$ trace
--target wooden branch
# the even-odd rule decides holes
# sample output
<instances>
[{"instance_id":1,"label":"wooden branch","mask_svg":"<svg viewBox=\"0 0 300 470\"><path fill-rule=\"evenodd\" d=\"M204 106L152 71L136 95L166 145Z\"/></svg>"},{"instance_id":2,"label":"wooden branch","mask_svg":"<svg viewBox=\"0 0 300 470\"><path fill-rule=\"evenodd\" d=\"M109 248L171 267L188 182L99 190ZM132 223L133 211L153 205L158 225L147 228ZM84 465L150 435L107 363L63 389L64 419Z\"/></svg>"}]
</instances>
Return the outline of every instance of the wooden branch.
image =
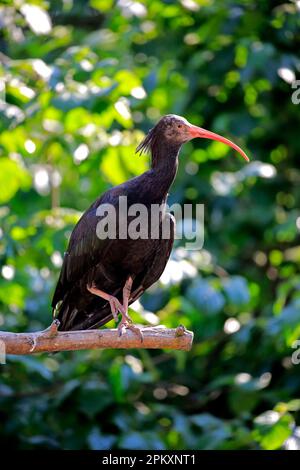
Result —
<instances>
[{"instance_id":1,"label":"wooden branch","mask_svg":"<svg viewBox=\"0 0 300 470\"><path fill-rule=\"evenodd\" d=\"M147 327L142 329L143 340L134 332L127 330L120 338L117 329L86 330L61 332L57 330L58 325L55 320L50 327L42 331L31 333L22 333L0 332L0 346L5 354L22 355L31 354L41 352L55 352L71 350L98 349L108 349L106 348L119 349L140 348L159 349L190 350L193 342L193 333L187 330L181 325L174 329L167 329L163 327Z\"/></svg>"}]
</instances>

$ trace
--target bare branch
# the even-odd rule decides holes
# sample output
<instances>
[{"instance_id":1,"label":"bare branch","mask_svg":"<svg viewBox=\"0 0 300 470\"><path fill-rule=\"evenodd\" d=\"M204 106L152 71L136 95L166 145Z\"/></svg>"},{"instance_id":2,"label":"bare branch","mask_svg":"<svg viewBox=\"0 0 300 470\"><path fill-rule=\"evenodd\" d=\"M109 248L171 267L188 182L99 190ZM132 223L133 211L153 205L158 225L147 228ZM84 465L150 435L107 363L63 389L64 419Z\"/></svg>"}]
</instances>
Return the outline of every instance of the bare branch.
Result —
<instances>
[{"instance_id":1,"label":"bare branch","mask_svg":"<svg viewBox=\"0 0 300 470\"><path fill-rule=\"evenodd\" d=\"M143 337L142 343L139 336L128 329L120 338L117 329L86 330L61 332L57 330L57 323L54 321L50 327L42 331L31 333L22 333L0 332L0 343L5 344L5 354L23 355L41 352L54 352L72 350L103 349L127 349L132 348L159 349L190 350L193 342L193 333L187 330L181 325L175 329L169 329L162 327L147 327L142 329Z\"/></svg>"}]
</instances>

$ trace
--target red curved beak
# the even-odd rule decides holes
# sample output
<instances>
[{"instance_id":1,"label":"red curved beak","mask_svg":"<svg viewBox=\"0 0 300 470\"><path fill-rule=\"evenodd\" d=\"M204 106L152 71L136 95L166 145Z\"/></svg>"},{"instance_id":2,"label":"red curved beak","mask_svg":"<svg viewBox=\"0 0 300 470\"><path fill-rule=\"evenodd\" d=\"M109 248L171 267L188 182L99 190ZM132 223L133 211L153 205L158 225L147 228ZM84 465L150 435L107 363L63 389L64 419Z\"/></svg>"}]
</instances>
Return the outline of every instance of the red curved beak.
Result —
<instances>
[{"instance_id":1,"label":"red curved beak","mask_svg":"<svg viewBox=\"0 0 300 470\"><path fill-rule=\"evenodd\" d=\"M242 149L237 145L228 139L215 133L193 125L190 125L189 130L191 138L197 138L195 137L209 139L221 142L231 147L241 154L244 159L248 162L249 162L249 158L248 157Z\"/></svg>"}]
</instances>

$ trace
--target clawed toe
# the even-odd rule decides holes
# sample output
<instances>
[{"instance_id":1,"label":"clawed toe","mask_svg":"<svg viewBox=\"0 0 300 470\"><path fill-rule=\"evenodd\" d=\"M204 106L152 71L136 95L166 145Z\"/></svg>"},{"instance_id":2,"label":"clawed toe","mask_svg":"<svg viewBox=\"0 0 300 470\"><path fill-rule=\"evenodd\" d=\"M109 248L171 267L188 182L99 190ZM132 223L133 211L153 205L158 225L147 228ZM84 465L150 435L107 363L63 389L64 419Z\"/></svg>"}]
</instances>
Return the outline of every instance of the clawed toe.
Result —
<instances>
[{"instance_id":1,"label":"clawed toe","mask_svg":"<svg viewBox=\"0 0 300 470\"><path fill-rule=\"evenodd\" d=\"M118 322L118 315L120 311L122 318L118 326L118 333L121 337L126 331L126 329L130 329L134 333L139 336L142 343L143 341L143 336L142 332L140 328L134 325L128 313L128 306L133 279L129 276L125 284L123 291L123 304L118 299L118 298L105 292L101 290L96 286L94 282L86 285L87 290L91 293L100 297L108 302L110 306L112 315L115 321Z\"/></svg>"},{"instance_id":2,"label":"clawed toe","mask_svg":"<svg viewBox=\"0 0 300 470\"><path fill-rule=\"evenodd\" d=\"M133 333L137 334L140 339L141 343L143 342L143 334L140 328L132 324L129 324L128 329L129 329L134 332Z\"/></svg>"},{"instance_id":3,"label":"clawed toe","mask_svg":"<svg viewBox=\"0 0 300 470\"><path fill-rule=\"evenodd\" d=\"M121 321L119 325L118 326L118 333L120 338L126 332L127 329L131 330L134 334L138 335L142 343L143 341L143 334L140 328L135 325L131 322L125 321Z\"/></svg>"},{"instance_id":4,"label":"clawed toe","mask_svg":"<svg viewBox=\"0 0 300 470\"><path fill-rule=\"evenodd\" d=\"M87 284L86 287L89 292L94 295L96 295L109 302L111 310L113 317L116 322L118 321L118 315L119 311L122 315L126 314L125 310L123 306L117 298L112 295L108 294L102 290L98 289L94 282L90 283L92 284Z\"/></svg>"},{"instance_id":5,"label":"clawed toe","mask_svg":"<svg viewBox=\"0 0 300 470\"><path fill-rule=\"evenodd\" d=\"M122 322L122 320L119 324L117 330L118 328L118 334L120 338L123 334L125 334L126 330L126 329L128 326L129 325L125 322Z\"/></svg>"}]
</instances>

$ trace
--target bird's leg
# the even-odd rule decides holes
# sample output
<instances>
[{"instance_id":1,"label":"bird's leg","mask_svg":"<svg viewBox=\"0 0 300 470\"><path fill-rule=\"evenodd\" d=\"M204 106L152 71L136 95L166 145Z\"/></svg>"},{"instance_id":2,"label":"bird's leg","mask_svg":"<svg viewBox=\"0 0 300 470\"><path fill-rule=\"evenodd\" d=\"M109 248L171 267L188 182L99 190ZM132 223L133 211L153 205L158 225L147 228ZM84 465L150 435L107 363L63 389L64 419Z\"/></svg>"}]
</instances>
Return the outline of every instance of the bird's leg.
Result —
<instances>
[{"instance_id":1,"label":"bird's leg","mask_svg":"<svg viewBox=\"0 0 300 470\"><path fill-rule=\"evenodd\" d=\"M118 313L119 311L122 315L122 319L123 318L123 314L125 314L125 310L123 306L117 298L99 289L93 284L91 285L87 285L87 290L91 293L100 297L108 301L110 305L111 310L113 317L116 322L118 321Z\"/></svg>"},{"instance_id":2,"label":"bird's leg","mask_svg":"<svg viewBox=\"0 0 300 470\"><path fill-rule=\"evenodd\" d=\"M133 281L132 277L130 275L127 279L123 288L123 305L125 312L124 316L129 322L133 322L132 321L128 314L128 310L129 300L131 292Z\"/></svg>"},{"instance_id":3,"label":"bird's leg","mask_svg":"<svg viewBox=\"0 0 300 470\"><path fill-rule=\"evenodd\" d=\"M122 316L122 318L118 326L119 337L120 336L127 330L125 329L129 329L135 333L140 337L142 343L143 339L143 335L139 327L135 326L132 321L132 320L128 314L128 306L132 288L133 280L131 276L128 276L123 289L123 304L124 312L121 312Z\"/></svg>"}]
</instances>

